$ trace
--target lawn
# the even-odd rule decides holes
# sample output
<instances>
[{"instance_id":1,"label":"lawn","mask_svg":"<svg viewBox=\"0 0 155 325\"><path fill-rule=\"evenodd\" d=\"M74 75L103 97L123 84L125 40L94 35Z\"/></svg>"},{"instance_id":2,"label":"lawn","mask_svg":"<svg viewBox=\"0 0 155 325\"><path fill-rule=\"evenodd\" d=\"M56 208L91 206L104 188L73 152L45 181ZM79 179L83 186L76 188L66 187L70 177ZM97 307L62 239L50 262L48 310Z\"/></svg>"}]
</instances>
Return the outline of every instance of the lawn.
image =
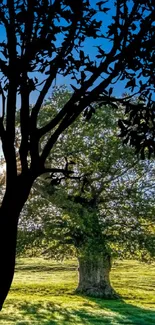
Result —
<instances>
[{"instance_id":1,"label":"lawn","mask_svg":"<svg viewBox=\"0 0 155 325\"><path fill-rule=\"evenodd\" d=\"M77 266L75 261L71 261L63 263L59 263L51 261L46 261L40 258L35 259L19 259L17 262L16 272L12 288L0 315L0 325L13 325L26 325L30 324L35 325L71 325L75 324L80 325L98 325L102 324L113 325L123 324L144 325L148 325L155 324L155 265L149 265L135 261L126 261L116 262L113 268L111 276L111 280L116 291L121 295L121 299L111 301L80 296L74 294L77 282Z\"/></svg>"}]
</instances>

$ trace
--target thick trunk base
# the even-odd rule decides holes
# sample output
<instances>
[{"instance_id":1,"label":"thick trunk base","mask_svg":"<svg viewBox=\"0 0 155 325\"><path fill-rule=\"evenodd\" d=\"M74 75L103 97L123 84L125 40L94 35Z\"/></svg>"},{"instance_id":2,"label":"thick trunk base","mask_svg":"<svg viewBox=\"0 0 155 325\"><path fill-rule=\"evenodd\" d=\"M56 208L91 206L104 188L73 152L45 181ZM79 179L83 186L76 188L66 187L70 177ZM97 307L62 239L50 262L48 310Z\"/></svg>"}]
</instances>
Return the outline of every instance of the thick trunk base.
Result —
<instances>
[{"instance_id":1,"label":"thick trunk base","mask_svg":"<svg viewBox=\"0 0 155 325\"><path fill-rule=\"evenodd\" d=\"M78 286L76 290L76 293L98 298L109 299L118 299L118 296L115 291L112 287L110 283L110 279L109 276L111 268L111 263L109 255L104 256L106 255L100 253L95 256L90 256L79 258L79 282Z\"/></svg>"},{"instance_id":2,"label":"thick trunk base","mask_svg":"<svg viewBox=\"0 0 155 325\"><path fill-rule=\"evenodd\" d=\"M31 178L29 182L23 178L18 178L16 184L13 183L13 189L12 187L8 190L6 190L0 210L0 310L1 310L10 288L13 279L15 266L16 245L17 231L18 221L21 210L28 197L29 193L32 183Z\"/></svg>"},{"instance_id":3,"label":"thick trunk base","mask_svg":"<svg viewBox=\"0 0 155 325\"><path fill-rule=\"evenodd\" d=\"M91 297L98 298L106 299L111 300L119 299L120 298L119 296L111 286L92 286L88 288L83 288L79 286L78 286L76 290L75 289L75 293Z\"/></svg>"}]
</instances>

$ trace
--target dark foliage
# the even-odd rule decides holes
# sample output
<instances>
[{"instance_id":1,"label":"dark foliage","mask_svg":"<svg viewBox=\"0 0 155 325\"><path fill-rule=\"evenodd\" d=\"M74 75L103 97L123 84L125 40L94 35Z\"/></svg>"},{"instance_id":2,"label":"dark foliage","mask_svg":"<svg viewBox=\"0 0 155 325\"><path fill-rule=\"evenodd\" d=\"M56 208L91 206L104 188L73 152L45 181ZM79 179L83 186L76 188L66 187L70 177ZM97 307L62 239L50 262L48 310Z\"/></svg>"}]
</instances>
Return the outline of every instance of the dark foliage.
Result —
<instances>
[{"instance_id":1,"label":"dark foliage","mask_svg":"<svg viewBox=\"0 0 155 325\"><path fill-rule=\"evenodd\" d=\"M155 5L154 0L137 1L127 0L115 0L115 11L111 15L111 0L99 1L80 0L76 1L68 0L0 0L0 25L2 32L0 47L0 92L2 100L2 112L0 120L0 136L6 163L6 189L0 212L0 254L1 258L0 281L0 305L1 307L10 287L14 271L16 238L18 219L23 206L27 199L34 180L40 175L48 171L45 165L46 159L61 133L75 120L80 113L84 110L88 121L94 111L93 103L97 101L106 104L112 103L115 108L119 102L124 103L127 99L118 99L113 96L113 89L118 80L123 80L129 90L143 95L147 103L155 87L154 70L155 30L154 26L155 20ZM74 91L71 97L55 116L51 115L51 120L45 125L39 128L37 124L38 115L48 91L58 75L70 77L73 82L72 87ZM17 94L20 98L20 144L18 153L15 146L16 135L15 120L17 107ZM93 39L96 46L95 59L87 50L87 42ZM34 90L38 90L38 97L33 107L30 110L30 96ZM40 152L40 139L48 133L47 141ZM110 20L110 25L105 27L105 17L108 13ZM20 173L16 162L20 160ZM58 169L51 169L50 172L58 172ZM106 47L105 43L111 46Z\"/></svg>"},{"instance_id":2,"label":"dark foliage","mask_svg":"<svg viewBox=\"0 0 155 325\"><path fill-rule=\"evenodd\" d=\"M31 169L35 177L43 172L45 161L53 145L61 132L71 124L82 111L86 109L85 113L88 120L94 111L92 103L99 100L105 103L121 101L112 96L114 88L109 85L115 84L119 79L124 81L129 90L138 92L143 95L151 105L151 94L155 87L154 69L155 32L154 28L155 18L155 5L153 1L125 1L119 0L115 2L116 13L111 19L111 23L107 28L107 32L103 32L104 28L104 15L110 12L110 1L98 1L94 10L88 0L78 1L78 5L69 0L53 1L44 1L36 0L28 1L12 0L5 3L0 0L0 23L6 31L6 37L0 44L1 49L0 68L2 73L1 84L1 90L3 110L1 121L0 133L8 169L12 176L16 177L16 161L14 145L15 135L15 125L16 95L19 94L21 98L21 143L19 151L22 168L24 172L28 170L28 155L30 155ZM37 125L37 117L46 94L58 74L71 77L74 81L73 87L74 93L70 99L55 118L42 128L38 130ZM85 43L88 38L98 39L102 45L108 40L111 44L111 49L106 52L101 44L96 46L96 60L92 59L90 55L86 54ZM51 130L55 130L45 146L40 156L38 146L40 138ZM30 104L30 95L37 88L40 92L37 100L30 114L29 108ZM34 71L44 75L44 80L41 86L37 77L33 75ZM96 17L99 10L101 15L101 22ZM6 117L6 129L3 124L4 117ZM100 81L96 86L96 82L99 77ZM128 103L131 111L133 107ZM135 124L133 118L131 124ZM139 109L134 107L135 112Z\"/></svg>"},{"instance_id":3,"label":"dark foliage","mask_svg":"<svg viewBox=\"0 0 155 325\"><path fill-rule=\"evenodd\" d=\"M152 155L155 155L155 104L154 102L150 103L150 100L147 104L143 103L135 104L130 103L126 104L126 109L125 114L127 115L126 119L120 120L119 120L118 124L121 130L120 136L123 138L123 143L127 145L127 143L136 148L136 153L140 155L142 159L146 159L144 158L147 157L150 159Z\"/></svg>"}]
</instances>

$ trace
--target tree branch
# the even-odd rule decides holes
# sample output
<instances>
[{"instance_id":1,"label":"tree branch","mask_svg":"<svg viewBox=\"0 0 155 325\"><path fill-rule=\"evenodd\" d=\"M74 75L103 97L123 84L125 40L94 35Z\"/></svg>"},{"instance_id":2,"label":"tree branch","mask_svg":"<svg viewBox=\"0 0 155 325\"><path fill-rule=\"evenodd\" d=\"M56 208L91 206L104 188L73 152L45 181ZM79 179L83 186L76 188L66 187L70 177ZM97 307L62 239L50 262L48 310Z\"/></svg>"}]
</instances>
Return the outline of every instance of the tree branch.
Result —
<instances>
[{"instance_id":1,"label":"tree branch","mask_svg":"<svg viewBox=\"0 0 155 325\"><path fill-rule=\"evenodd\" d=\"M76 20L73 20L73 24L72 28L70 28L69 34L68 36L62 45L63 45L62 48L60 52L55 59L52 60L49 64L50 68L49 69L49 77L48 77L42 90L33 109L32 114L32 120L36 128L36 123L38 114L44 99L52 83L56 76L58 71L63 65L64 60L67 54L71 52L74 46L74 38L75 38L78 21L78 17ZM53 4L56 5L56 2ZM68 41L71 40L70 42Z\"/></svg>"},{"instance_id":2,"label":"tree branch","mask_svg":"<svg viewBox=\"0 0 155 325\"><path fill-rule=\"evenodd\" d=\"M6 62L0 58L0 70L7 78L8 76L9 70Z\"/></svg>"},{"instance_id":3,"label":"tree branch","mask_svg":"<svg viewBox=\"0 0 155 325\"><path fill-rule=\"evenodd\" d=\"M72 108L75 103L76 103L77 99L75 94L73 94L71 98L69 100L64 106L61 110L50 122L40 129L38 130L38 134L39 138L40 138L48 132L50 131L59 124L60 121L64 118L67 113L69 113L69 110L70 112Z\"/></svg>"},{"instance_id":4,"label":"tree branch","mask_svg":"<svg viewBox=\"0 0 155 325\"><path fill-rule=\"evenodd\" d=\"M23 173L25 171L27 171L28 167L27 154L28 156L29 145L28 140L29 142L28 136L29 138L29 97L28 80L27 72L26 71L22 74L20 91L21 93L21 101L20 118L21 138L21 142L19 150L20 157L22 169Z\"/></svg>"},{"instance_id":5,"label":"tree branch","mask_svg":"<svg viewBox=\"0 0 155 325\"><path fill-rule=\"evenodd\" d=\"M6 137L6 133L3 123L3 117L1 117L0 120L0 136L2 143L2 147L5 159L6 161L7 155L7 144Z\"/></svg>"},{"instance_id":6,"label":"tree branch","mask_svg":"<svg viewBox=\"0 0 155 325\"><path fill-rule=\"evenodd\" d=\"M42 171L42 174L47 173L60 173L64 174L64 175L73 173L74 172L69 170L58 168L48 168L44 167Z\"/></svg>"},{"instance_id":7,"label":"tree branch","mask_svg":"<svg viewBox=\"0 0 155 325\"><path fill-rule=\"evenodd\" d=\"M17 55L16 50L16 41L15 22L15 18L14 1L12 0L7 0L7 3L9 15L9 21L7 29L6 29L8 41L9 64L8 70L9 68L9 75L8 73L9 79L8 91L7 102L6 125L6 140L7 144L6 153L7 180L5 181L10 182L10 186L12 186L11 184L14 179L17 175L16 158L14 145L15 135L15 120L16 104L17 82L18 78L18 74L16 70Z\"/></svg>"}]
</instances>

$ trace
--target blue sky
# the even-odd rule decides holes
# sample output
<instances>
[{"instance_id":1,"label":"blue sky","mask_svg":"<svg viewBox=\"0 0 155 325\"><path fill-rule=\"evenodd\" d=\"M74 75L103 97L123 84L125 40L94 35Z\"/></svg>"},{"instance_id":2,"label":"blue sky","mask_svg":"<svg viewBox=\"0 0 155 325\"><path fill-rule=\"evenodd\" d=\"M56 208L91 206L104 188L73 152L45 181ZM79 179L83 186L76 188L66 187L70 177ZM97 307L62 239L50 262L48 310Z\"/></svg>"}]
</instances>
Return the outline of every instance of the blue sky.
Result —
<instances>
[{"instance_id":1,"label":"blue sky","mask_svg":"<svg viewBox=\"0 0 155 325\"><path fill-rule=\"evenodd\" d=\"M114 0L109 0L107 5L108 7L110 3L110 10L107 15L102 16L99 14L97 15L97 19L104 19L103 24L103 30L105 33L106 27L106 26L110 24L111 20L112 14L114 14L115 10L114 4ZM101 39L100 41L92 39L89 39L86 44L86 46L85 48L88 53L91 53L92 57L96 58L95 57L95 54L96 50L95 45L100 44L101 46ZM65 78L59 75L58 74L56 81L56 85L61 85L66 84L69 88L70 86L70 84L74 82L69 78L71 77L65 77ZM119 82L119 84L115 86L115 94L119 96L120 95L122 94L123 90L123 88L121 84ZM6 35L5 30L1 25L0 28L0 42L2 42L6 39ZM30 102L32 104L34 104L37 98L39 92L35 91L31 93ZM96 2L100 1L98 0L90 0L91 5L94 7L96 7ZM106 51L110 46L111 45L107 42L104 42L104 47ZM50 97L51 95L52 90L51 88L46 97ZM18 97L17 104L18 109L20 106L20 100ZM1 111L1 98L0 100L0 113ZM44 76L42 76L42 78L38 81L42 81ZM1 153L1 149L0 147L0 151Z\"/></svg>"},{"instance_id":2,"label":"blue sky","mask_svg":"<svg viewBox=\"0 0 155 325\"><path fill-rule=\"evenodd\" d=\"M104 34L107 30L107 26L112 22L112 16L115 15L116 8L115 7L115 0L108 0L106 5L105 3L106 8L107 7L111 9L105 14L98 13L96 17L98 20L102 20L103 22L102 31ZM85 50L89 55L91 52L91 58L95 59L96 49L95 45L100 45L104 46L102 48L106 51L110 50L111 44L109 41L101 39L96 39L89 38L86 42L85 46ZM125 88L124 87L125 83L120 81L118 81L114 86L114 95L119 97L120 96L125 92ZM72 80L71 80L69 76L65 78L59 75L58 75L56 79L56 85L59 85L66 84L69 88L71 83L75 84L76 83ZM30 102L32 104L34 104L36 100L39 93L35 91L31 93ZM0 42L2 42L5 38L5 32L4 28L0 25ZM97 9L96 3L100 0L90 0L91 5L96 9ZM133 3L133 0L127 0L128 6L130 9ZM52 88L51 88L46 97L50 97L52 92ZM18 97L17 105L18 109L20 106L20 101ZM44 76L40 76L38 81L42 81L44 78ZM0 103L1 105L1 100Z\"/></svg>"},{"instance_id":3,"label":"blue sky","mask_svg":"<svg viewBox=\"0 0 155 325\"><path fill-rule=\"evenodd\" d=\"M101 18L103 21L103 31L105 32L107 25L109 25L112 19L113 18L111 18L115 11L114 0L109 0L106 6L109 7L110 7L110 9L108 13L103 15L99 14L98 13L97 17L100 21ZM95 54L96 50L95 46L96 44L100 44L101 45L103 41L99 40L89 39L87 42L86 47L86 51L89 53L95 58ZM69 78L71 77L65 77L65 78L59 75L56 80L56 85L66 84L68 87L73 81ZM123 92L124 88L123 85L124 84L120 82L116 85L115 86L114 93L116 96L120 96ZM32 92L30 100L31 104L35 103L38 93L37 91L33 92ZM5 38L5 30L0 25L0 42L2 42ZM110 44L109 43L104 41L104 45L103 43L105 50L106 50L110 48ZM91 5L94 7L96 7L96 2L100 1L98 0L90 0ZM47 97L49 97L51 94L52 89L48 93ZM18 108L20 104L19 98L18 101ZM44 79L42 78L41 78L40 81Z\"/></svg>"}]
</instances>

